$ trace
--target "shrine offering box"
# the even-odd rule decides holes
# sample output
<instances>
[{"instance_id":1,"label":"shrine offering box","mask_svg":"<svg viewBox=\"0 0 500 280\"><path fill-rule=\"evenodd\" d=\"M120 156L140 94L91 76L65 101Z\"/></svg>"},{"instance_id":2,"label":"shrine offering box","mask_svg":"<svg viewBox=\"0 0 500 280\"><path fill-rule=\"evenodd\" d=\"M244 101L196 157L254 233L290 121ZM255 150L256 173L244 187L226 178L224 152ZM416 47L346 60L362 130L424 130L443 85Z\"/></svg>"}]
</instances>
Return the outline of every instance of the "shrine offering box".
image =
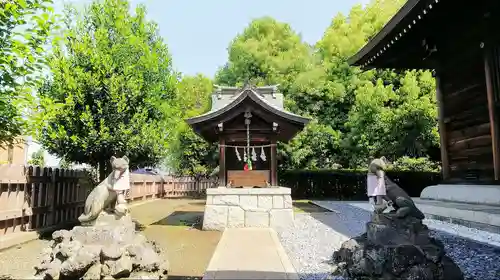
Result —
<instances>
[{"instance_id":1,"label":"shrine offering box","mask_svg":"<svg viewBox=\"0 0 500 280\"><path fill-rule=\"evenodd\" d=\"M227 170L227 179L231 187L265 187L269 185L270 179L270 170L249 170L245 171L237 170Z\"/></svg>"}]
</instances>

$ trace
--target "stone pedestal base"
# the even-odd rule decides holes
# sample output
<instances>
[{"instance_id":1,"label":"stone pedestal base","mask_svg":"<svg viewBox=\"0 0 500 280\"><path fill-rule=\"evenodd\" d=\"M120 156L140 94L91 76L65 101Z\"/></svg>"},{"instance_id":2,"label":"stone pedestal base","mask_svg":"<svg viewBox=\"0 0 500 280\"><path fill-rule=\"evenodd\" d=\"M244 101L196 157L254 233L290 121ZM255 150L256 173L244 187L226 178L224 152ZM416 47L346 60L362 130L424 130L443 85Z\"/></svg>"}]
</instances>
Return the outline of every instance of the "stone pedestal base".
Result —
<instances>
[{"instance_id":1,"label":"stone pedestal base","mask_svg":"<svg viewBox=\"0 0 500 280\"><path fill-rule=\"evenodd\" d=\"M412 217L408 217L404 219L399 219L395 217L391 218L389 214L383 215L377 214L373 214L371 221L366 224L367 241L373 244L388 245L426 245L432 242L431 238L429 236L429 231L427 226L423 224L420 220Z\"/></svg>"},{"instance_id":2,"label":"stone pedestal base","mask_svg":"<svg viewBox=\"0 0 500 280\"><path fill-rule=\"evenodd\" d=\"M38 279L118 279L122 278L133 279L167 279L169 263L165 260L166 255L162 253L155 243L147 241L145 236L135 231L135 224L129 215L118 216L104 212L89 226L77 226L70 230L62 230L54 232L50 246L42 252L41 263L35 266L36 274L33 278Z\"/></svg>"},{"instance_id":3,"label":"stone pedestal base","mask_svg":"<svg viewBox=\"0 0 500 280\"><path fill-rule=\"evenodd\" d=\"M207 189L207 199L204 216L203 225L203 230L216 230L220 231L226 228L263 227L281 228L293 225L294 219L294 215L292 206L291 191L289 188L280 187L272 188L232 188L221 187L217 188Z\"/></svg>"},{"instance_id":4,"label":"stone pedestal base","mask_svg":"<svg viewBox=\"0 0 500 280\"><path fill-rule=\"evenodd\" d=\"M403 279L436 280L464 280L463 275L459 268L445 253L443 244L438 240L428 237L428 229L419 219L411 217L400 219L390 214L374 214L371 221L367 225L367 233L344 242L339 250L334 253L333 260L336 266L336 272L348 279L394 280Z\"/></svg>"}]
</instances>

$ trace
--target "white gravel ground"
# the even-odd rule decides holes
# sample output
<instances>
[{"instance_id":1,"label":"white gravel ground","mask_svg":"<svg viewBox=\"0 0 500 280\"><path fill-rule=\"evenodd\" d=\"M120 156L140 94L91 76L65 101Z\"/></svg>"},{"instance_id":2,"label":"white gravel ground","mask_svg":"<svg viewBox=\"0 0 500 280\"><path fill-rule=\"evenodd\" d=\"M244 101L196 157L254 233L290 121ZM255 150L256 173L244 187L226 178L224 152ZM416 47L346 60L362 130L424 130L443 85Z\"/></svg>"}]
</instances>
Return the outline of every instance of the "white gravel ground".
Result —
<instances>
[{"instance_id":1,"label":"white gravel ground","mask_svg":"<svg viewBox=\"0 0 500 280\"><path fill-rule=\"evenodd\" d=\"M331 267L328 263L334 251L338 249L342 242L365 231L365 224L370 218L370 212L359 207L351 205L346 202L331 201L323 203L328 203L328 207L336 212L301 214L296 214L295 226L278 231L281 241L301 279L343 279L338 277L334 278L330 277ZM443 242L448 255L460 266L467 280L500 280L500 247L484 244L484 242L496 245L500 243L500 235L434 220L424 220L431 230L431 234ZM458 235L469 237L473 236L483 244Z\"/></svg>"},{"instance_id":2,"label":"white gravel ground","mask_svg":"<svg viewBox=\"0 0 500 280\"><path fill-rule=\"evenodd\" d=\"M432 219L425 219L424 222L429 228L445 232L454 235L474 240L475 241L489 245L500 247L500 235L493 233L463 226ZM371 211L371 207L368 202L352 202L330 201L314 201L314 203L322 207L336 211L337 204L348 204L348 205L363 209L367 211Z\"/></svg>"},{"instance_id":3,"label":"white gravel ground","mask_svg":"<svg viewBox=\"0 0 500 280\"><path fill-rule=\"evenodd\" d=\"M306 214L301 213L295 215L295 226L278 232L282 244L301 279L326 279L329 275L331 271L331 265L328 263L334 251L340 248L341 243L349 239L315 218L334 220L333 219L339 220L336 214L330 213L320 213Z\"/></svg>"}]
</instances>

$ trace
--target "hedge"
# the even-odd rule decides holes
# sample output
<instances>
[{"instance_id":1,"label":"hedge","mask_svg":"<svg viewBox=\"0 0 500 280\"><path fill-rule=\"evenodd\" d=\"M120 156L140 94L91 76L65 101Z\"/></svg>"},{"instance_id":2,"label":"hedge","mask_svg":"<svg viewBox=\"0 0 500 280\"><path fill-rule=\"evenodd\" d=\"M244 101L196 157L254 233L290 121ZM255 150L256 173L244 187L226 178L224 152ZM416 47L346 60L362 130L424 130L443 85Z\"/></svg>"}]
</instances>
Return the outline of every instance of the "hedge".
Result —
<instances>
[{"instance_id":1,"label":"hedge","mask_svg":"<svg viewBox=\"0 0 500 280\"><path fill-rule=\"evenodd\" d=\"M366 171L332 170L289 170L281 172L278 177L280 186L289 187L292 191L292 197L295 199L324 199L347 200L367 200L366 191ZM442 179L441 174L433 172L395 171L389 171L385 174L408 193L411 197L419 197L421 192L425 187L438 184Z\"/></svg>"}]
</instances>

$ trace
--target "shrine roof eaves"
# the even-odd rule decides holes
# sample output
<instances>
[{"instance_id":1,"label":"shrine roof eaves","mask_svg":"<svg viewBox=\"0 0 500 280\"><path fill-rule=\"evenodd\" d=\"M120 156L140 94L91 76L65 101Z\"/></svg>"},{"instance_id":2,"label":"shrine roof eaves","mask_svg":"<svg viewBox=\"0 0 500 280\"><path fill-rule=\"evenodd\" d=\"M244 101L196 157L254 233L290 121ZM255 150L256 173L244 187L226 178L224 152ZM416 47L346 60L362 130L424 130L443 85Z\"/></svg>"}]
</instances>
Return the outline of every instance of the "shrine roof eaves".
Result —
<instances>
[{"instance_id":1,"label":"shrine roof eaves","mask_svg":"<svg viewBox=\"0 0 500 280\"><path fill-rule=\"evenodd\" d=\"M226 87L221 89L239 91L241 92L230 102L222 107L210 111L206 113L192 118L186 119L186 122L191 125L200 123L208 121L221 115L225 113L238 106L242 102L246 99L249 98L265 109L270 112L286 119L292 122L299 123L305 125L309 123L310 119L287 111L269 102L253 89L249 88L245 88L241 89L229 87ZM273 89L273 87L264 87L261 89Z\"/></svg>"},{"instance_id":2,"label":"shrine roof eaves","mask_svg":"<svg viewBox=\"0 0 500 280\"><path fill-rule=\"evenodd\" d=\"M402 7L376 35L354 55L348 59L348 63L353 66L359 66L368 69L373 67L379 57L402 37L405 33L409 32L413 25L417 24L420 19L432 9L433 5L444 0L408 0Z\"/></svg>"}]
</instances>

